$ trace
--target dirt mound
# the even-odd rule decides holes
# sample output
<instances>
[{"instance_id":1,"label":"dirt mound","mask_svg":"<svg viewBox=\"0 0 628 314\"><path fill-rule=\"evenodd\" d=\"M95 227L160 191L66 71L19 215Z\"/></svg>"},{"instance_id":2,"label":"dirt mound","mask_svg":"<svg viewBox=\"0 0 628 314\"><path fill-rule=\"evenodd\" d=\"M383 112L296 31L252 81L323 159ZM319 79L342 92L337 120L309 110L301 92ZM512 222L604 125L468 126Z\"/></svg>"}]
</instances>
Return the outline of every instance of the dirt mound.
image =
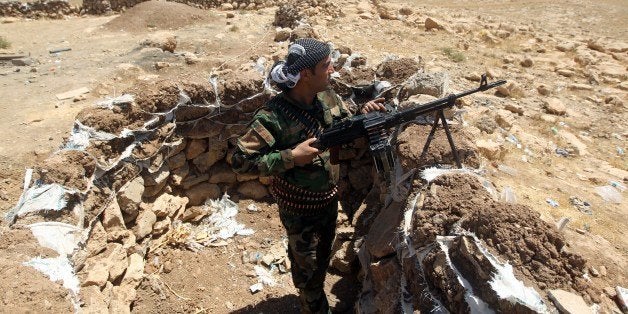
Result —
<instances>
[{"instance_id":1,"label":"dirt mound","mask_svg":"<svg viewBox=\"0 0 628 314\"><path fill-rule=\"evenodd\" d=\"M532 286L536 291L559 288L587 292L593 301L599 301L599 291L595 291L584 279L585 260L581 256L565 251L565 239L556 231L555 227L541 220L540 215L526 206L494 201L491 195L477 178L471 175L445 174L434 179L426 190L424 200L414 215L411 234L416 250L420 251L434 243L438 243L437 248L431 249L422 262L426 275L427 284L447 305L450 310L457 311L466 306L461 299L463 291L471 291L479 296L493 308L503 310L513 310L497 296L489 284L494 279L499 267L490 261L494 255L500 263L508 262L513 268L515 276L527 286ZM461 275L468 281L473 290L468 287L463 288L456 277ZM485 253L480 246L484 246L489 253ZM452 262L447 261L447 255Z\"/></svg>"},{"instance_id":2,"label":"dirt mound","mask_svg":"<svg viewBox=\"0 0 628 314\"><path fill-rule=\"evenodd\" d=\"M134 105L129 104L127 105L116 106L111 109L105 108L99 108L93 107L82 110L77 116L77 120L83 124L99 131L103 131L111 134L118 135L125 129L138 129L142 127L146 121L148 121L151 115Z\"/></svg>"},{"instance_id":3,"label":"dirt mound","mask_svg":"<svg viewBox=\"0 0 628 314\"><path fill-rule=\"evenodd\" d=\"M421 64L415 60L410 58L401 58L399 59L390 60L382 62L377 68L376 73L379 79L387 80L394 85L404 82L407 78L414 74L421 68Z\"/></svg>"},{"instance_id":4,"label":"dirt mound","mask_svg":"<svg viewBox=\"0 0 628 314\"><path fill-rule=\"evenodd\" d=\"M299 21L303 18L302 14L295 5L294 3L288 3L280 6L275 13L274 21L272 25L286 28L293 28L297 26Z\"/></svg>"},{"instance_id":5,"label":"dirt mound","mask_svg":"<svg viewBox=\"0 0 628 314\"><path fill-rule=\"evenodd\" d=\"M112 31L143 32L153 29L170 30L178 29L189 25L209 23L213 18L209 12L201 9L191 7L187 5L173 2L159 1L148 1L140 3L120 14L120 16L103 25L105 29Z\"/></svg>"},{"instance_id":6,"label":"dirt mound","mask_svg":"<svg viewBox=\"0 0 628 314\"><path fill-rule=\"evenodd\" d=\"M0 251L2 255L0 259L0 284L2 291L0 298L0 307L3 312L12 313L35 312L44 312L67 313L72 312L73 308L69 299L68 291L59 284L52 282L44 275L34 268L21 264L35 257L55 257L59 254L51 250L41 247L33 237L31 231L27 229L16 229L9 231L4 226L0 234Z\"/></svg>"},{"instance_id":7,"label":"dirt mound","mask_svg":"<svg viewBox=\"0 0 628 314\"><path fill-rule=\"evenodd\" d=\"M88 188L88 179L92 177L96 167L95 160L87 155L85 152L73 150L62 151L45 160L40 167L36 167L42 181L47 184L57 183L66 187L82 191Z\"/></svg>"},{"instance_id":8,"label":"dirt mound","mask_svg":"<svg viewBox=\"0 0 628 314\"><path fill-rule=\"evenodd\" d=\"M411 169L426 165L445 164L455 164L455 160L444 130L441 125L436 131L435 135L425 156L421 158L422 150L431 129L431 125L416 125L414 124L409 126L399 134L397 139L398 147L398 152L402 167L405 169ZM473 144L469 135L457 127L450 126L450 128L461 163L467 166L475 168L479 167L479 157L475 151L475 147Z\"/></svg>"}]
</instances>

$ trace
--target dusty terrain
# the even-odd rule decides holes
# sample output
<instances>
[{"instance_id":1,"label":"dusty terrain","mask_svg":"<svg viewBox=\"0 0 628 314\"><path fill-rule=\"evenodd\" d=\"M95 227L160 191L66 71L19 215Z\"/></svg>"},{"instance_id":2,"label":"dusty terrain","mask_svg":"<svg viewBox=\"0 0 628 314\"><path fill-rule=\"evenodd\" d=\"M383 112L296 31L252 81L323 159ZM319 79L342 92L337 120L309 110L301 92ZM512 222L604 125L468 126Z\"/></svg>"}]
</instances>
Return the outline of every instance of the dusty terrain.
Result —
<instances>
[{"instance_id":1,"label":"dusty terrain","mask_svg":"<svg viewBox=\"0 0 628 314\"><path fill-rule=\"evenodd\" d=\"M495 78L505 79L515 84L510 97L478 96L469 101L465 118L476 138L502 144L497 158L484 156L486 175L500 191L509 186L515 193L518 203L532 207L550 225L567 216L570 220L564 233L571 250L583 256L598 271L603 265L608 274L591 278L597 288L627 286L628 244L628 209L625 191L621 203L606 202L594 190L613 182L627 186L628 164L625 153L628 133L627 80L628 7L624 1L536 1L386 1L386 5L397 10L405 8L412 12L397 20L379 19L376 14L364 15L364 11L375 12L375 6L369 1L351 1L341 6L343 14L337 18L318 16L310 21L321 37L360 53L375 65L388 55L422 59L428 72L447 71L451 79L450 88L457 91L477 86L473 74L491 72ZM225 69L235 70L258 56L269 56L285 50L286 44L274 43L274 8L252 11L230 11L235 17L227 18L225 11L193 9L179 4L157 2L140 5L119 15L100 17L69 17L64 20L21 20L0 24L0 34L12 44L5 52L30 55L35 62L28 67L0 63L1 130L4 135L0 141L0 213L5 213L18 202L25 170L51 155L68 135L77 113L103 97L114 96L147 79L171 77L182 73L200 78ZM145 273L149 274L140 287L133 310L138 312L295 313L297 302L289 275L278 276L278 285L253 294L248 287L255 282L251 267L242 267L243 254L265 250L283 239L275 205L259 202L260 212L242 212L239 220L256 231L255 235L237 238L227 246L195 252L176 247L148 257ZM73 307L61 286L20 263L46 252L4 237L8 230L4 224L0 232L0 271L1 301L6 309L69 311ZM327 285L331 302L338 311L349 311L357 288L356 279L331 273ZM153 34L175 33L178 43L175 54L141 49L139 43ZM482 117L508 104L521 111L504 124L483 122ZM573 46L599 45L590 56L612 70L582 67L583 56ZM563 115L547 114L543 102L549 97L559 98L565 106ZM467 31L480 24L509 32L501 38L488 39L482 32ZM85 86L91 91L76 99L58 100L54 95ZM427 16L437 18L449 30L425 31L424 22ZM588 203L592 215L580 210L569 201L573 196ZM201 60L190 64L183 61L185 51L195 53ZM171 66L155 69L156 62L169 62ZM55 48L72 48L66 52L48 53ZM159 269L167 260L170 270ZM557 202L556 208L548 204L548 199ZM251 201L244 201L239 206L244 209ZM159 279L150 280L153 273L159 273ZM615 96L618 101L606 101Z\"/></svg>"}]
</instances>

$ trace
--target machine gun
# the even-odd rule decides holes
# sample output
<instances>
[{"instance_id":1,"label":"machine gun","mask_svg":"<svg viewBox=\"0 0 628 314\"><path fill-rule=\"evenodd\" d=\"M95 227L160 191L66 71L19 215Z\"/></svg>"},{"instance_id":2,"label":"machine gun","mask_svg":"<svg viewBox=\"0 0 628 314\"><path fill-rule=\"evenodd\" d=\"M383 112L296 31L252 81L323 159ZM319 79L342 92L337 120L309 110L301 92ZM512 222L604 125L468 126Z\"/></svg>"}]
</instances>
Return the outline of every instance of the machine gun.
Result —
<instances>
[{"instance_id":1,"label":"machine gun","mask_svg":"<svg viewBox=\"0 0 628 314\"><path fill-rule=\"evenodd\" d=\"M322 131L312 146L322 150L349 143L358 138L367 137L376 168L379 173L391 170L394 160L388 137L388 129L413 120L422 115L435 112L435 118L430 132L423 149L421 157L425 155L441 121L457 165L461 169L461 163L443 111L445 109L454 106L456 99L472 94L490 89L506 83L504 79L488 84L486 75L482 75L479 88L469 90L442 98L394 113L372 112L361 115L357 115L341 121Z\"/></svg>"}]
</instances>

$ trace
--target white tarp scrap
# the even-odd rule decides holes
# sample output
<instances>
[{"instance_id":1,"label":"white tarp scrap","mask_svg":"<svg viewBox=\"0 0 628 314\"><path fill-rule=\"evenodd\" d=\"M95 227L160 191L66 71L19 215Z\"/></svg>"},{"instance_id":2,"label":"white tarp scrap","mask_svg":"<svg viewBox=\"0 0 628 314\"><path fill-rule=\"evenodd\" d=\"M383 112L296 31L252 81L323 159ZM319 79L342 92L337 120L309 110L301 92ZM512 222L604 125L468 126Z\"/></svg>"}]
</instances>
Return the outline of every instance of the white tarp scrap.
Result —
<instances>
[{"instance_id":1,"label":"white tarp scrap","mask_svg":"<svg viewBox=\"0 0 628 314\"><path fill-rule=\"evenodd\" d=\"M514 274L512 266L508 262L504 263L499 262L498 259L483 246L479 238L474 234L470 232L464 232L465 235L471 236L482 254L487 258L493 267L497 270L490 282L490 285L500 298L507 300L514 304L517 303L522 304L538 313L549 313L548 309L544 303L542 298L537 291L530 287L525 286L523 282L517 279Z\"/></svg>"},{"instance_id":2,"label":"white tarp scrap","mask_svg":"<svg viewBox=\"0 0 628 314\"><path fill-rule=\"evenodd\" d=\"M69 224L58 222L42 222L28 225L33 235L38 241L41 246L55 250L59 255L64 256L72 254L81 239L83 230L80 228Z\"/></svg>"},{"instance_id":3,"label":"white tarp scrap","mask_svg":"<svg viewBox=\"0 0 628 314\"><path fill-rule=\"evenodd\" d=\"M77 296L79 291L79 280L74 271L74 269L66 256L59 256L54 258L45 258L37 257L23 263L23 265L32 267L48 276L52 282L63 281L63 286L71 291L75 297Z\"/></svg>"},{"instance_id":4,"label":"white tarp scrap","mask_svg":"<svg viewBox=\"0 0 628 314\"><path fill-rule=\"evenodd\" d=\"M76 194L76 191L66 189L66 188L58 184L41 184L40 182L36 182L34 186L30 186L33 172L33 169L27 169L24 181L24 191L15 207L10 211L8 212L6 216L9 221L14 221L15 218L22 217L29 213L47 210L59 211L66 207L68 200L68 195Z\"/></svg>"},{"instance_id":5,"label":"white tarp scrap","mask_svg":"<svg viewBox=\"0 0 628 314\"><path fill-rule=\"evenodd\" d=\"M494 311L479 297L474 294L473 289L471 285L468 281L460 272L454 265L451 261L449 254L449 246L456 237L452 236L437 236L436 241L445 255L446 261L447 263L454 272L455 273L459 283L464 287L465 291L465 295L464 295L466 303L469 305L470 313L494 313Z\"/></svg>"},{"instance_id":6,"label":"white tarp scrap","mask_svg":"<svg viewBox=\"0 0 628 314\"><path fill-rule=\"evenodd\" d=\"M130 104L134 102L134 96L130 94L124 94L119 96L111 98L108 97L104 100L100 101L96 103L96 107L102 108L113 109L114 106L122 104Z\"/></svg>"},{"instance_id":7,"label":"white tarp scrap","mask_svg":"<svg viewBox=\"0 0 628 314\"><path fill-rule=\"evenodd\" d=\"M73 127L71 134L65 145L64 150L85 150L89 145L91 139L99 141L108 141L116 138L116 135L107 132L99 131L91 127L83 125L80 121L76 120Z\"/></svg>"},{"instance_id":8,"label":"white tarp scrap","mask_svg":"<svg viewBox=\"0 0 628 314\"><path fill-rule=\"evenodd\" d=\"M238 212L238 204L230 200L229 195L225 193L220 200L209 200L205 205L208 209L211 215L203 220L200 227L204 228L207 233L213 241L220 239L225 240L236 235L251 235L255 232L250 228L246 228L243 224L236 222L235 217Z\"/></svg>"}]
</instances>

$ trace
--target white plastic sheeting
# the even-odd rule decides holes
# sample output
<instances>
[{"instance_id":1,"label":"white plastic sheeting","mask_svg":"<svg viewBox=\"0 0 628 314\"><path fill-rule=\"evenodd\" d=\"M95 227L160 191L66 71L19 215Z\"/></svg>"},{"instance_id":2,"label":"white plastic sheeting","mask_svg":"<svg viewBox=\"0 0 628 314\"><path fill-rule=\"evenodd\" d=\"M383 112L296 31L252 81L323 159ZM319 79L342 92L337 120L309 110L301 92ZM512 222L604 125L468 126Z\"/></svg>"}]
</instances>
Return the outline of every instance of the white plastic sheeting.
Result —
<instances>
[{"instance_id":1,"label":"white plastic sheeting","mask_svg":"<svg viewBox=\"0 0 628 314\"><path fill-rule=\"evenodd\" d=\"M56 222L44 222L28 225L37 241L41 246L55 250L60 255L54 258L45 258L37 257L23 263L23 265L32 267L49 277L52 282L62 281L65 288L71 291L74 308L78 311L79 306L78 297L80 282L68 257L73 253L82 237L83 229L68 224Z\"/></svg>"},{"instance_id":2,"label":"white plastic sheeting","mask_svg":"<svg viewBox=\"0 0 628 314\"><path fill-rule=\"evenodd\" d=\"M460 284L464 287L465 291L465 295L464 295L466 303L469 305L470 313L494 313L494 311L479 297L474 294L473 289L471 285L468 281L459 271L450 260L449 251L449 246L452 241L457 237L454 236L437 236L436 241L445 255L447 263L454 272Z\"/></svg>"},{"instance_id":3,"label":"white plastic sheeting","mask_svg":"<svg viewBox=\"0 0 628 314\"><path fill-rule=\"evenodd\" d=\"M449 244L456 238L460 236L469 236L473 238L474 242L496 271L489 283L499 298L506 300L514 304L519 303L539 313L545 313L549 312L541 297L533 288L525 286L523 282L515 277L512 266L508 263L502 263L484 247L479 238L474 234L462 229L457 225L450 236L437 236L436 243L445 254L447 262L456 275L459 282L465 289L465 300L469 306L471 313L495 313L492 309L480 298L473 293L473 289L470 284L456 268L449 258ZM424 271L421 264L427 253L432 250L433 244L415 250L409 233L414 212L417 208L417 203L421 197L421 193L417 193L408 206L403 218L402 232L404 239L403 243L399 248L402 257L417 256L420 269ZM429 182L441 175L451 173L470 174L478 177L488 192L494 195L495 191L493 185L483 178L478 176L476 171L469 169L448 169L428 168L421 173L422 178ZM427 290L424 296L429 298L433 304L432 313L448 313L444 305ZM404 306L404 313L412 313L408 302L402 302ZM404 276L402 282L407 281Z\"/></svg>"},{"instance_id":4,"label":"white plastic sheeting","mask_svg":"<svg viewBox=\"0 0 628 314\"><path fill-rule=\"evenodd\" d=\"M237 222L235 218L238 212L238 206L236 202L231 201L229 195L225 193L220 200L210 200L205 204L208 208L211 215L203 220L200 227L204 228L212 240L216 240L220 239L224 240L232 237L236 235L251 235L255 232L251 229L247 228L242 224Z\"/></svg>"},{"instance_id":5,"label":"white plastic sheeting","mask_svg":"<svg viewBox=\"0 0 628 314\"><path fill-rule=\"evenodd\" d=\"M10 211L6 215L8 221L12 222L17 218L22 217L30 213L48 210L58 211L64 209L67 204L69 195L77 193L75 191L69 190L58 184L43 184L36 182L34 186L30 186L32 179L33 169L27 169L24 181L24 190L15 207Z\"/></svg>"},{"instance_id":6,"label":"white plastic sheeting","mask_svg":"<svg viewBox=\"0 0 628 314\"><path fill-rule=\"evenodd\" d=\"M55 250L58 253L62 256L71 255L81 240L83 229L68 224L57 222L42 222L28 225L32 233L41 246Z\"/></svg>"},{"instance_id":7,"label":"white plastic sheeting","mask_svg":"<svg viewBox=\"0 0 628 314\"><path fill-rule=\"evenodd\" d=\"M23 263L23 265L32 267L48 276L52 282L63 281L63 286L71 291L75 297L77 296L79 291L79 278L75 275L74 270L67 257L61 256L54 258L45 258L37 257ZM76 301L75 304L76 309Z\"/></svg>"}]
</instances>

